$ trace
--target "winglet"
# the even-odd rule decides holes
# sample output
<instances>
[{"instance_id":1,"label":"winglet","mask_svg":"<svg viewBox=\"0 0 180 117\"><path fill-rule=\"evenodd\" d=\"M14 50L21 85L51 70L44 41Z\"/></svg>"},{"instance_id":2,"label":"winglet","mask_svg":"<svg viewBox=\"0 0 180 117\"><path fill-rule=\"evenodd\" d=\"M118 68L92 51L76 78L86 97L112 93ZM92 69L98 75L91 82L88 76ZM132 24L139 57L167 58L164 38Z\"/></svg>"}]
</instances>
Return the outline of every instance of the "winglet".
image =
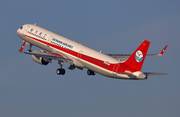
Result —
<instances>
[{"instance_id":1,"label":"winglet","mask_svg":"<svg viewBox=\"0 0 180 117\"><path fill-rule=\"evenodd\" d=\"M158 54L163 55L164 52L168 46L169 45L166 45L163 50Z\"/></svg>"},{"instance_id":2,"label":"winglet","mask_svg":"<svg viewBox=\"0 0 180 117\"><path fill-rule=\"evenodd\" d=\"M23 51L26 41L24 41L24 42L19 50L21 53Z\"/></svg>"}]
</instances>

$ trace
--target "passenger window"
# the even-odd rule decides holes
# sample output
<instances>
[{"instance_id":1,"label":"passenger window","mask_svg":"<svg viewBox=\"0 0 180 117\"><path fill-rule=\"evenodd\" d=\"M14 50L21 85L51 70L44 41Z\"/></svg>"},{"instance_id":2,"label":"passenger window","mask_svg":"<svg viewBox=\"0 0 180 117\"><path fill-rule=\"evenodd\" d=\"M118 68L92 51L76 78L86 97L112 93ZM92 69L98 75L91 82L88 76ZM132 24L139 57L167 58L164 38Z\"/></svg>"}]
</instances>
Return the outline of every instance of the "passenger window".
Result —
<instances>
[{"instance_id":1,"label":"passenger window","mask_svg":"<svg viewBox=\"0 0 180 117\"><path fill-rule=\"evenodd\" d=\"M41 37L42 32L40 32L39 34Z\"/></svg>"},{"instance_id":2,"label":"passenger window","mask_svg":"<svg viewBox=\"0 0 180 117\"><path fill-rule=\"evenodd\" d=\"M36 35L38 31L35 31L35 33Z\"/></svg>"},{"instance_id":3,"label":"passenger window","mask_svg":"<svg viewBox=\"0 0 180 117\"><path fill-rule=\"evenodd\" d=\"M45 38L45 36L48 34L46 34L42 37Z\"/></svg>"}]
</instances>

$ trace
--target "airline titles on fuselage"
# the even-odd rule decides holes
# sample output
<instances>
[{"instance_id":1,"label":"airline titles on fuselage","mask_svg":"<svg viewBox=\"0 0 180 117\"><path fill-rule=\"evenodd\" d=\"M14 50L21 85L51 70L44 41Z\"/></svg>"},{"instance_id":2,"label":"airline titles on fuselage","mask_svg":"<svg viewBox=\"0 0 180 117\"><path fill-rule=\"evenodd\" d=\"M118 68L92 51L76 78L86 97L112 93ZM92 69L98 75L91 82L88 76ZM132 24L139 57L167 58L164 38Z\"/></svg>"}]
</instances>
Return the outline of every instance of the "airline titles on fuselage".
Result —
<instances>
[{"instance_id":1,"label":"airline titles on fuselage","mask_svg":"<svg viewBox=\"0 0 180 117\"><path fill-rule=\"evenodd\" d=\"M51 43L58 46L71 50L73 47L73 46L65 42L63 42L57 39L53 38L50 42ZM33 32L34 29L30 29L30 31L27 31L28 33L33 35L45 41L48 40L46 38L47 34L44 34L43 36L43 32L39 32L39 35L37 30Z\"/></svg>"},{"instance_id":2,"label":"airline titles on fuselage","mask_svg":"<svg viewBox=\"0 0 180 117\"><path fill-rule=\"evenodd\" d=\"M59 40L55 38L50 39L52 40L48 40L49 42L50 43L57 46L67 49L73 52L76 52L73 50L73 46L65 42ZM28 33L37 37L45 41L46 41L48 37L47 38L47 34L43 34L43 32L39 32L38 34L38 31L33 29L32 27L29 32L28 30L27 33ZM109 68L109 64L110 65L108 61L104 61L103 63L103 61L101 62L85 55L81 56L83 57L90 60L96 62L94 63L100 64L104 66ZM52 37L51 35L49 38Z\"/></svg>"},{"instance_id":3,"label":"airline titles on fuselage","mask_svg":"<svg viewBox=\"0 0 180 117\"><path fill-rule=\"evenodd\" d=\"M67 47L71 49L73 48L73 46L64 42L58 40L54 38L51 40L51 43L57 45L61 47L62 45Z\"/></svg>"},{"instance_id":4,"label":"airline titles on fuselage","mask_svg":"<svg viewBox=\"0 0 180 117\"><path fill-rule=\"evenodd\" d=\"M39 33L39 35L37 35L38 31L36 30L33 34L33 29L29 30L31 31L26 31L29 33L33 35L46 41L46 40L45 36L48 34L44 34L44 36L42 36L42 32Z\"/></svg>"}]
</instances>

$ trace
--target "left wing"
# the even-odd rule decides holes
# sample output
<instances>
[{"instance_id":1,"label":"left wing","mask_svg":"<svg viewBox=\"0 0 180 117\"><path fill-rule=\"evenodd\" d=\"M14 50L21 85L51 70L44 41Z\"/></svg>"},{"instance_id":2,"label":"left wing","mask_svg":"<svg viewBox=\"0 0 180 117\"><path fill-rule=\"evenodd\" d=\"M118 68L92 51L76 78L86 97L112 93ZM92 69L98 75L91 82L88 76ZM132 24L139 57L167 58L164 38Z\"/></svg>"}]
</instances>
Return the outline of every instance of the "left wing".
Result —
<instances>
[{"instance_id":1,"label":"left wing","mask_svg":"<svg viewBox=\"0 0 180 117\"><path fill-rule=\"evenodd\" d=\"M49 60L58 60L63 61L69 63L73 62L72 61L70 58L61 53L57 52L51 52L39 51L35 51L33 52L24 52L22 53L33 55L37 56L35 57L40 57L45 58Z\"/></svg>"},{"instance_id":2,"label":"left wing","mask_svg":"<svg viewBox=\"0 0 180 117\"><path fill-rule=\"evenodd\" d=\"M71 63L73 62L70 58L62 53L58 52L54 51L56 52L48 52L41 50L35 50L32 52L27 52L23 51L24 47L27 42L25 41L24 41L20 49L18 50L21 52L26 54L33 55L37 57L47 58L45 59L50 60L59 60L64 62Z\"/></svg>"},{"instance_id":3,"label":"left wing","mask_svg":"<svg viewBox=\"0 0 180 117\"><path fill-rule=\"evenodd\" d=\"M132 54L106 54L116 59L120 60L124 60L128 59L131 55ZM168 45L166 45L162 51L160 53L156 54L147 54L146 57L160 56L162 56Z\"/></svg>"}]
</instances>

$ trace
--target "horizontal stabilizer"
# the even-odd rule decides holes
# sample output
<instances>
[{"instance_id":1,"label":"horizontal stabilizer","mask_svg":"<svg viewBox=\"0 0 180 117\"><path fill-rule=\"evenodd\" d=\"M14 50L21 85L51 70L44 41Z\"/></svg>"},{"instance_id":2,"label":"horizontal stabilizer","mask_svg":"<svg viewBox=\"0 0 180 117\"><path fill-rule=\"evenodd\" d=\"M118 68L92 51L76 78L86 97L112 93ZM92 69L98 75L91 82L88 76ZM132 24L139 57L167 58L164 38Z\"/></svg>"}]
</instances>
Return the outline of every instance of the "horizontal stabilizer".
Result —
<instances>
[{"instance_id":1,"label":"horizontal stabilizer","mask_svg":"<svg viewBox=\"0 0 180 117\"><path fill-rule=\"evenodd\" d=\"M163 55L163 54L166 49L168 45L166 45L163 50L158 54L162 55Z\"/></svg>"},{"instance_id":2,"label":"horizontal stabilizer","mask_svg":"<svg viewBox=\"0 0 180 117\"><path fill-rule=\"evenodd\" d=\"M156 54L148 54L145 56L150 57L157 56L161 56L165 53L164 52L168 46L167 44L160 53Z\"/></svg>"},{"instance_id":3,"label":"horizontal stabilizer","mask_svg":"<svg viewBox=\"0 0 180 117\"><path fill-rule=\"evenodd\" d=\"M106 54L116 59L124 61L122 60L125 60L131 56L131 54ZM160 52L156 54L146 54L146 57L150 57L161 56L163 55L165 51L168 46L169 45L166 45L161 52Z\"/></svg>"},{"instance_id":4,"label":"horizontal stabilizer","mask_svg":"<svg viewBox=\"0 0 180 117\"><path fill-rule=\"evenodd\" d=\"M143 73L146 74L147 76L151 76L162 75L169 75L166 73Z\"/></svg>"}]
</instances>

